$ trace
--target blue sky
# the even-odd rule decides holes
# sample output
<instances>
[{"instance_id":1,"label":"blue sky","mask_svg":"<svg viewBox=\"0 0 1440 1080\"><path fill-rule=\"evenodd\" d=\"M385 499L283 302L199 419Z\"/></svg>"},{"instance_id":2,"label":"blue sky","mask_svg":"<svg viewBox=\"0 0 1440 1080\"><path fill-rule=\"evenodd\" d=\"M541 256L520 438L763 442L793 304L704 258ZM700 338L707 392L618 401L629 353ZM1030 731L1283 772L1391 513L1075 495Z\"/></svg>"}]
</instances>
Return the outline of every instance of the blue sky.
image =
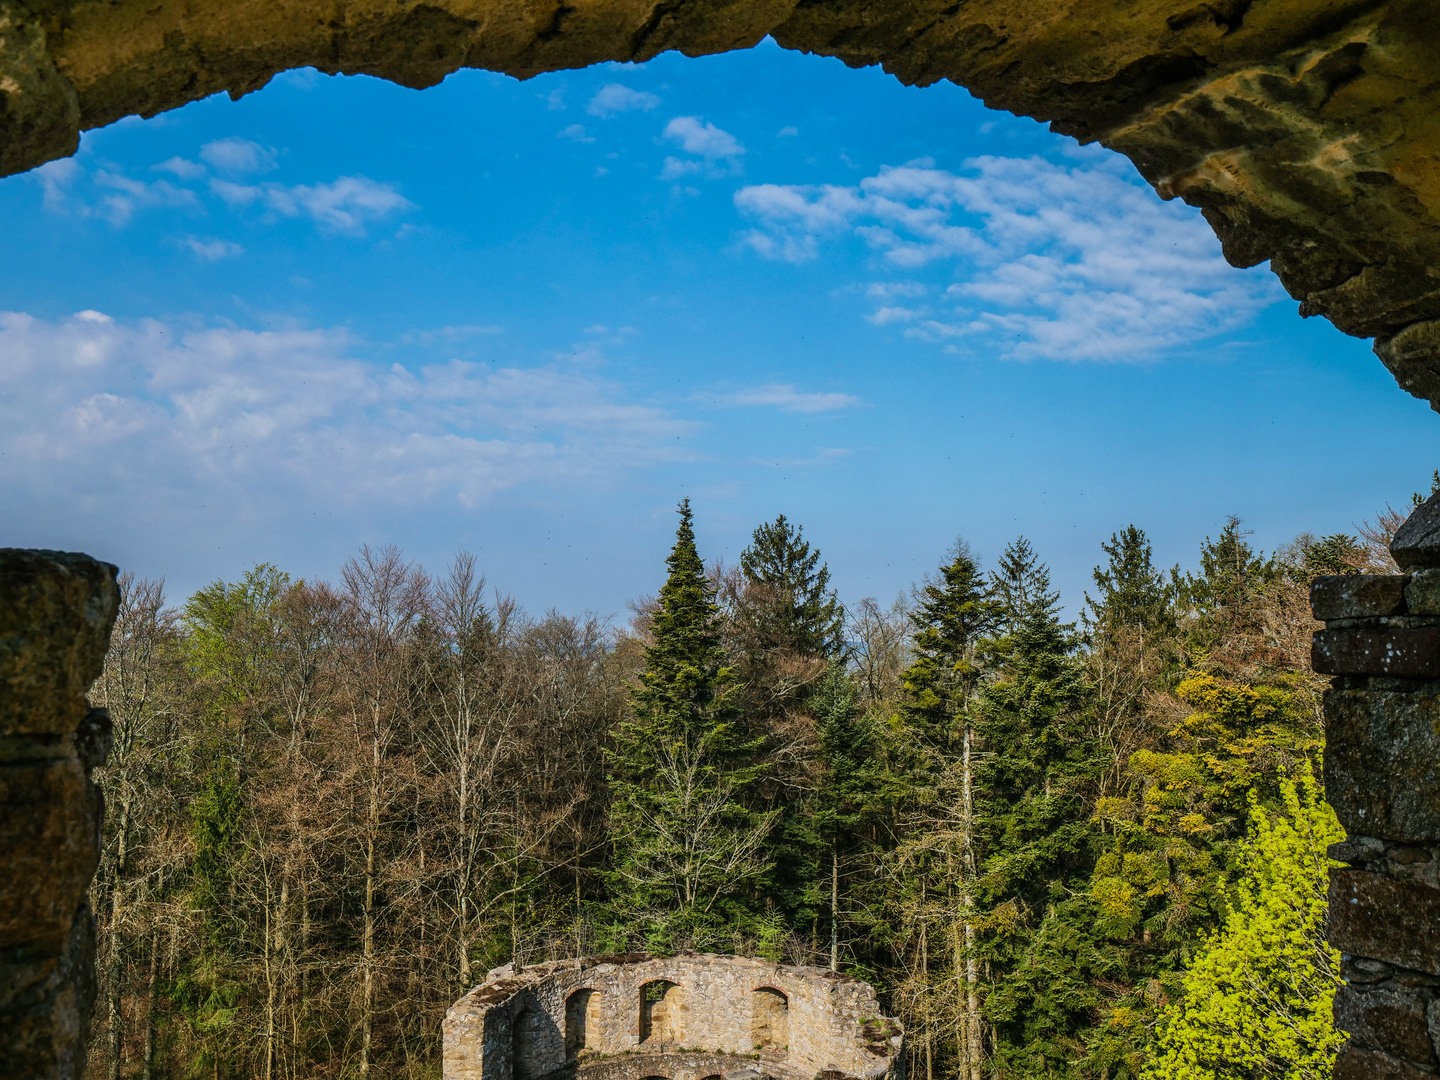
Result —
<instances>
[{"instance_id":1,"label":"blue sky","mask_svg":"<svg viewBox=\"0 0 1440 1080\"><path fill-rule=\"evenodd\" d=\"M1016 533L1031 537L1073 608L1108 534L1134 521L1149 532L1161 562L1194 565L1198 542L1236 512L1268 549L1302 531L1338 532L1422 487L1439 461L1436 416L1397 388L1367 346L1318 320L1303 321L1266 268L1230 269L1197 211L1159 201L1123 159L982 106L957 87L904 88L884 74L766 45L742 54L600 67L528 80L464 71L421 93L369 79L292 72L236 103L221 95L145 122L134 118L85 136L76 158L0 182L0 543L83 550L169 582L174 597L268 559L301 576L331 577L359 544L393 542L436 571L462 546L530 610L623 612L625 600L658 587L679 497L694 499L702 555L735 560L754 525L784 511L823 549L843 598L890 597L935 566L958 533L990 561Z\"/></svg>"}]
</instances>

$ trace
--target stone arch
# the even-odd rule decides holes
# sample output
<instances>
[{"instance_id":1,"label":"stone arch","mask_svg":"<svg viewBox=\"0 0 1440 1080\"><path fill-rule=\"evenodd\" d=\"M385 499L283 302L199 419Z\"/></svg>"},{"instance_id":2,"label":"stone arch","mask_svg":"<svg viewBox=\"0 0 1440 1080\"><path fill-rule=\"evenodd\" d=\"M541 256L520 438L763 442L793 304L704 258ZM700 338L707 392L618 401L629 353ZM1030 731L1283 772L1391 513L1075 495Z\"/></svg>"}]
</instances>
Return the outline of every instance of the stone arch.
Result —
<instances>
[{"instance_id":1,"label":"stone arch","mask_svg":"<svg viewBox=\"0 0 1440 1080\"><path fill-rule=\"evenodd\" d=\"M781 1054L787 1050L790 1042L788 997L783 991L771 986L762 986L754 989L751 994L751 1040L752 1050L758 1052L763 1050Z\"/></svg>"},{"instance_id":2,"label":"stone arch","mask_svg":"<svg viewBox=\"0 0 1440 1080\"><path fill-rule=\"evenodd\" d=\"M953 80L995 108L1049 122L1056 131L1124 153L1161 195L1202 207L1233 265L1252 266L1268 260L1305 315L1323 314L1349 335L1376 338L1376 350L1405 390L1440 403L1440 294L1429 275L1440 254L1440 133L1430 119L1440 107L1440 35L1434 32L1433 0L1398 0L1330 5L1293 0L1262 5L1197 5L1178 15L1177 0L1140 0L1125 7L1032 0L954 5L943 10L931 0L895 0L879 7L856 0L803 4L790 0L738 0L721 6L701 0L598 0L578 6L559 0L441 0L415 5L379 0L288 0L191 0L182 6L115 0L67 6L61 19L43 5L9 4L5 49L0 51L0 176L74 153L80 132L135 114L149 116L225 90L236 98L262 87L279 71L309 66L330 74L368 74L420 89L465 66L523 77L607 61L643 61L670 49L694 56L753 46L768 35L784 47L839 58L852 67L879 64L907 85Z\"/></svg>"},{"instance_id":3,"label":"stone arch","mask_svg":"<svg viewBox=\"0 0 1440 1080\"><path fill-rule=\"evenodd\" d=\"M638 1035L640 1043L656 1045L682 1042L685 987L665 979L658 979L644 983L639 990L639 1014Z\"/></svg>"},{"instance_id":4,"label":"stone arch","mask_svg":"<svg viewBox=\"0 0 1440 1080\"><path fill-rule=\"evenodd\" d=\"M600 992L592 988L579 988L568 994L565 1005L565 1047L567 1060L572 1060L587 1048L594 1049L597 1042Z\"/></svg>"}]
</instances>

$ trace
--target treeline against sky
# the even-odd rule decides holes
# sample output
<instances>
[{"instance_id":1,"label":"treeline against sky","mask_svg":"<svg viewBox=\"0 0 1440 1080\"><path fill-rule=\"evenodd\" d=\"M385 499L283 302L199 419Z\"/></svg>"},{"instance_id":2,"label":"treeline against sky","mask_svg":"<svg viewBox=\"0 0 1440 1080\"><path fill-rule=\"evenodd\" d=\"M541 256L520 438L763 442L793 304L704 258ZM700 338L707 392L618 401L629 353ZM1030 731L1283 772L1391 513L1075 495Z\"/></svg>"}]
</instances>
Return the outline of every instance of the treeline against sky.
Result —
<instances>
[{"instance_id":1,"label":"treeline against sky","mask_svg":"<svg viewBox=\"0 0 1440 1080\"><path fill-rule=\"evenodd\" d=\"M1272 556L1252 550L1237 520L1200 546L1198 573L1160 570L1134 526L1105 543L1079 622L1064 622L1043 561L1019 538L985 571L962 541L909 597L841 606L819 554L784 517L758 528L736 567L702 564L686 503L659 595L637 603L628 627L552 613L536 618L491 589L468 554L432 578L393 549L360 551L334 584L294 581L269 564L168 607L161 583L122 577L123 604L95 702L110 708L117 740L100 778L107 804L104 856L91 897L101 930L100 996L89 1062L92 1077L438 1077L443 1010L498 965L631 949L725 951L840 969L872 981L905 1025L913 1078L1321 1076L1336 1050L1328 1013L1339 961L1323 942L1325 847L1340 831L1315 790L1322 750L1318 678L1309 669L1308 583L1315 574L1385 568L1395 513L1362 536L1304 537Z\"/></svg>"}]
</instances>

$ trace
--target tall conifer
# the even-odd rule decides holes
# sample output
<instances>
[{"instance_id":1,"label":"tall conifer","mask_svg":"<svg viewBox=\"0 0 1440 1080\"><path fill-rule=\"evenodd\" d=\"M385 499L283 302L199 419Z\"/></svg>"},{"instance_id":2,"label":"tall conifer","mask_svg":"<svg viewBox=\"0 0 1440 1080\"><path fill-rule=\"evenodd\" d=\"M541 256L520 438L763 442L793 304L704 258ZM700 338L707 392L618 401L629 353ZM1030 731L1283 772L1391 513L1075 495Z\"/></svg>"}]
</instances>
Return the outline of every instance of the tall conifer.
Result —
<instances>
[{"instance_id":1,"label":"tall conifer","mask_svg":"<svg viewBox=\"0 0 1440 1080\"><path fill-rule=\"evenodd\" d=\"M995 646L996 677L981 688L976 726L985 752L977 767L979 833L985 850L978 890L990 915L988 949L993 975L985 1012L995 1029L994 1058L1002 1071L1025 1076L1065 1075L1080 1049L1079 1034L1099 999L1092 982L1105 964L1093 935L1094 912L1085 890L1096 853L1096 837L1084 796L1097 764L1084 721L1085 691L1071 626L1060 622L1058 596L1050 590L1048 570L1023 538L1007 547L995 582L1006 604L1008 634Z\"/></svg>"},{"instance_id":2,"label":"tall conifer","mask_svg":"<svg viewBox=\"0 0 1440 1080\"><path fill-rule=\"evenodd\" d=\"M617 726L607 760L613 798L612 817L613 855L608 877L618 912L655 947L669 947L677 936L712 942L728 928L743 926L750 911L745 899L766 868L764 841L772 821L748 808L746 794L765 769L755 761L758 741L746 737L738 722L732 676L721 648L713 586L707 579L695 544L689 499L679 506L680 522L651 625L652 642L644 651L645 666L632 692L629 715Z\"/></svg>"}]
</instances>

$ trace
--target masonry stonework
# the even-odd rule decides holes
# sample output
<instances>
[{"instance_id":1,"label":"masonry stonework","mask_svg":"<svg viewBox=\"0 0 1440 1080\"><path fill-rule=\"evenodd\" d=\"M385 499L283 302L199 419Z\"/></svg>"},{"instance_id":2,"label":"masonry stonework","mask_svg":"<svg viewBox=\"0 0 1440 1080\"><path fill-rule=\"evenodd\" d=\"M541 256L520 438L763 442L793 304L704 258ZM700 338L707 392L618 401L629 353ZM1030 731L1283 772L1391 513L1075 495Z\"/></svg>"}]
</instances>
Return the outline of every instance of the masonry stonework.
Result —
<instances>
[{"instance_id":1,"label":"masonry stonework","mask_svg":"<svg viewBox=\"0 0 1440 1080\"><path fill-rule=\"evenodd\" d=\"M859 1080L903 1080L902 1031L897 1021L883 1016L871 986L839 973L716 954L682 954L671 958L631 954L560 961L523 969L502 967L448 1010L443 1029L445 1080L537 1080L542 1077L582 1077L586 1080L800 1080L855 1078Z\"/></svg>"},{"instance_id":2,"label":"masonry stonework","mask_svg":"<svg viewBox=\"0 0 1440 1080\"><path fill-rule=\"evenodd\" d=\"M1329 938L1342 953L1343 986L1335 1000L1336 1027L1350 1035L1335 1068L1336 1080L1379 1078L1414 1080L1440 1077L1440 498L1438 494L1421 505L1397 533L1390 551L1406 573L1398 575L1344 575L1317 579L1312 588L1312 613L1327 626L1315 633L1312 660L1316 672L1335 676L1324 702L1326 725L1325 791L1349 837L1330 849L1331 857L1347 866L1331 871Z\"/></svg>"}]
</instances>

